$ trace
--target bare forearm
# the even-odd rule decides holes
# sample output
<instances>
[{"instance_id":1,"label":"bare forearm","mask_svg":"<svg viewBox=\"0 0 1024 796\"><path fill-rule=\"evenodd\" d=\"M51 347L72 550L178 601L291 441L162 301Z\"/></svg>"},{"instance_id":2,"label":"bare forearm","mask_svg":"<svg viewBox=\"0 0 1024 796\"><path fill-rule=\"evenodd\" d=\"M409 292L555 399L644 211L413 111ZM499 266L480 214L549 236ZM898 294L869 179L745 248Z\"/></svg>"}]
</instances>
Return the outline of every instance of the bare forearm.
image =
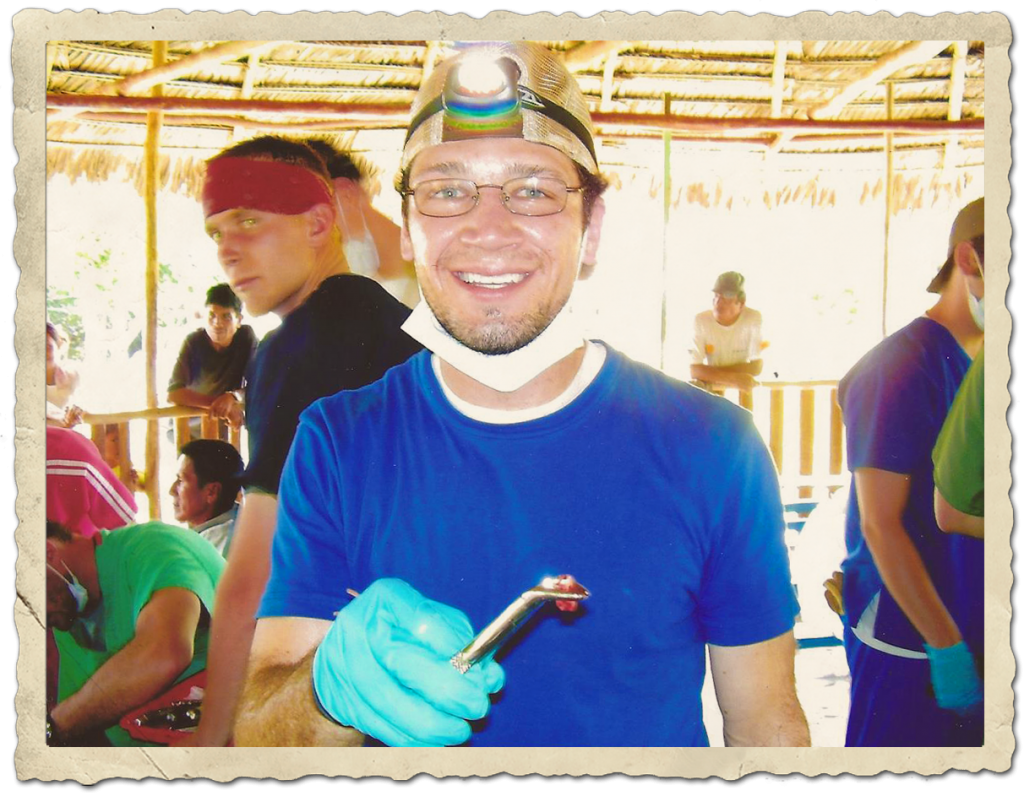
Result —
<instances>
[{"instance_id":1,"label":"bare forearm","mask_svg":"<svg viewBox=\"0 0 1024 796\"><path fill-rule=\"evenodd\" d=\"M882 529L866 523L864 530L864 535L884 584L903 612L928 644L934 647L948 647L962 640L961 634L934 586L919 553L902 526L892 526Z\"/></svg>"},{"instance_id":2,"label":"bare forearm","mask_svg":"<svg viewBox=\"0 0 1024 796\"><path fill-rule=\"evenodd\" d=\"M747 389L753 386L753 375L750 371L750 363L725 367L716 367L708 365L698 364L691 365L691 377L694 379L720 385L735 387L741 389Z\"/></svg>"},{"instance_id":3,"label":"bare forearm","mask_svg":"<svg viewBox=\"0 0 1024 796\"><path fill-rule=\"evenodd\" d=\"M237 746L361 746L364 737L355 729L339 725L325 717L316 704L312 687L312 663L315 651L310 653L296 666L271 666L250 673L245 685L235 729L235 738Z\"/></svg>"},{"instance_id":4,"label":"bare forearm","mask_svg":"<svg viewBox=\"0 0 1024 796\"><path fill-rule=\"evenodd\" d=\"M199 408L208 408L216 396L207 396L187 388L179 388L168 392L167 397L168 402L175 405Z\"/></svg>"},{"instance_id":5,"label":"bare forearm","mask_svg":"<svg viewBox=\"0 0 1024 796\"><path fill-rule=\"evenodd\" d=\"M64 735L76 735L91 729L109 727L117 723L124 714L154 698L167 689L188 665L190 656L182 662L183 657L168 656L165 649L133 641L99 668L80 690L57 705L52 712L53 721Z\"/></svg>"},{"instance_id":6,"label":"bare forearm","mask_svg":"<svg viewBox=\"0 0 1024 796\"><path fill-rule=\"evenodd\" d=\"M201 722L196 734L197 745L210 746L224 746L230 741L236 710L242 691L255 628L255 615L262 586L256 591L248 587L256 584L234 583L230 579L222 581L217 593L217 605L211 629L211 638L207 661L207 684Z\"/></svg>"}]
</instances>

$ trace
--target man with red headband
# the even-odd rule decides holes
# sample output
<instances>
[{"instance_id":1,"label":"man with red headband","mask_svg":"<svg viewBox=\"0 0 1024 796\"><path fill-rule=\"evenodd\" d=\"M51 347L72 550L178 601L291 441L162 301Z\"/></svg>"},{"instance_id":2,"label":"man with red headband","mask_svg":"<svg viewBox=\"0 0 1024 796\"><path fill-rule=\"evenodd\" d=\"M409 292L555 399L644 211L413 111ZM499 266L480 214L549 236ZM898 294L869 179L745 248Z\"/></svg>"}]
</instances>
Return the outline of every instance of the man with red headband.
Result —
<instances>
[{"instance_id":1,"label":"man with red headband","mask_svg":"<svg viewBox=\"0 0 1024 796\"><path fill-rule=\"evenodd\" d=\"M423 298L404 328L429 348L366 389L325 398L304 413L284 475L271 579L263 598L235 740L244 745L357 745L369 738L388 745L571 746L708 746L700 701L708 649L729 745L807 745L808 728L795 694L793 625L796 608L786 554L777 477L766 448L746 411L625 358L606 344L585 338L570 299L581 268L595 262L604 209L591 122L583 94L560 60L536 44L520 42L471 47L437 66L419 89L402 158L403 253L414 262ZM499 648L481 643L459 652L524 589L552 600L529 619ZM589 588L589 600L560 598L560 585Z\"/></svg>"},{"instance_id":2,"label":"man with red headband","mask_svg":"<svg viewBox=\"0 0 1024 796\"><path fill-rule=\"evenodd\" d=\"M330 178L322 159L303 144L273 137L260 137L228 149L209 161L202 195L207 233L217 246L218 257L230 285L251 315L277 314L282 324L263 338L247 372L244 415L249 437L249 458L243 481L244 495L224 576L218 591L203 722L193 742L204 745L226 744L251 642L255 610L269 573L271 540L274 532L279 480L301 412L320 397L370 384L421 347L400 328L410 311L372 280L348 272L336 223L336 213Z\"/></svg>"}]
</instances>

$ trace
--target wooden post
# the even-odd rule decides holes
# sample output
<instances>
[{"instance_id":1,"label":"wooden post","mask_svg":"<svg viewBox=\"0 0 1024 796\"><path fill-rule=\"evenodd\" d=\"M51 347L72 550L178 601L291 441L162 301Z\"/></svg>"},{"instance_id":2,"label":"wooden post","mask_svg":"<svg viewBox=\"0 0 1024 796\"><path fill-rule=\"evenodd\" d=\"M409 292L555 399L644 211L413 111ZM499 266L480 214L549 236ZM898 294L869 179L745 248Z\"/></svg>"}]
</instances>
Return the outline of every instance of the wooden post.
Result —
<instances>
[{"instance_id":1,"label":"wooden post","mask_svg":"<svg viewBox=\"0 0 1024 796\"><path fill-rule=\"evenodd\" d=\"M753 411L753 390L739 390L739 405L749 411Z\"/></svg>"},{"instance_id":2,"label":"wooden post","mask_svg":"<svg viewBox=\"0 0 1024 796\"><path fill-rule=\"evenodd\" d=\"M834 387L831 391L831 412L830 423L831 427L830 440L830 461L829 470L830 474L837 475L842 472L844 433L841 409L838 403L838 390Z\"/></svg>"},{"instance_id":3,"label":"wooden post","mask_svg":"<svg viewBox=\"0 0 1024 796\"><path fill-rule=\"evenodd\" d=\"M156 379L158 259L156 223L157 219L156 200L158 176L159 139L163 114L158 110L147 113L147 132L144 155L145 161L146 260L146 318L145 335L147 408L155 408L158 403ZM149 499L149 519L160 520L159 449L159 422L154 419L147 422L145 477L145 490ZM154 69L161 66L166 62L167 42L154 40L152 62ZM162 85L155 85L152 90L153 97L162 97Z\"/></svg>"},{"instance_id":4,"label":"wooden post","mask_svg":"<svg viewBox=\"0 0 1024 796\"><path fill-rule=\"evenodd\" d=\"M776 466L777 471L781 474L783 465L783 431L784 409L784 388L772 388L770 402L770 430L769 434L770 440L769 447Z\"/></svg>"},{"instance_id":5,"label":"wooden post","mask_svg":"<svg viewBox=\"0 0 1024 796\"><path fill-rule=\"evenodd\" d=\"M131 476L132 466L130 458L129 445L129 424L126 422L117 424L118 432L118 456L119 480L130 489L134 491L135 485Z\"/></svg>"},{"instance_id":6,"label":"wooden post","mask_svg":"<svg viewBox=\"0 0 1024 796\"><path fill-rule=\"evenodd\" d=\"M894 135L889 131L885 136L886 170L886 184L883 261L882 288L882 338L887 337L888 290L891 220L894 210ZM894 113L894 102L893 85L891 81L886 83L886 97L887 119L892 120Z\"/></svg>"},{"instance_id":7,"label":"wooden post","mask_svg":"<svg viewBox=\"0 0 1024 796\"><path fill-rule=\"evenodd\" d=\"M175 419L175 448L177 451L191 440L191 429L190 422L191 418L187 417L179 417Z\"/></svg>"},{"instance_id":8,"label":"wooden post","mask_svg":"<svg viewBox=\"0 0 1024 796\"><path fill-rule=\"evenodd\" d=\"M813 389L802 389L800 395L800 461L799 470L801 476L813 476L815 412L815 394ZM799 498L811 498L813 493L813 488L809 486L800 486L798 492Z\"/></svg>"},{"instance_id":9,"label":"wooden post","mask_svg":"<svg viewBox=\"0 0 1024 796\"><path fill-rule=\"evenodd\" d=\"M660 351L660 367L663 372L666 366L667 320L668 311L667 304L668 282L668 241L670 217L671 199L671 136L666 130L663 134L663 182L664 192L663 215L663 246L662 255L663 261L661 287L661 328ZM664 109L666 117L671 115L671 96L666 93L664 100Z\"/></svg>"}]
</instances>

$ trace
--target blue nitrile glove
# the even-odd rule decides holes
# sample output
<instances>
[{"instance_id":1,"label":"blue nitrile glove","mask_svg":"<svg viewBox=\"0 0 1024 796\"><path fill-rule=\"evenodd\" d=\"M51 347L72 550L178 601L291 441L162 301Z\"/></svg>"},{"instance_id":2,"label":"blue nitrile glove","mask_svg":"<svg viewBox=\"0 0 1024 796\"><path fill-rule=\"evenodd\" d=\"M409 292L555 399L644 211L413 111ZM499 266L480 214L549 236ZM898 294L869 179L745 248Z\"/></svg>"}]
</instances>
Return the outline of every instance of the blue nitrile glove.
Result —
<instances>
[{"instance_id":1,"label":"blue nitrile glove","mask_svg":"<svg viewBox=\"0 0 1024 796\"><path fill-rule=\"evenodd\" d=\"M455 745L468 741L472 731L467 721L484 717L490 708L489 695L504 686L504 670L491 660L477 664L464 675L457 671L449 659L473 638L473 630L467 616L457 609L426 598L406 582L396 579L379 579L341 610L316 652L313 665L313 688L323 710L338 723L356 728L390 746L432 746Z\"/></svg>"},{"instance_id":2,"label":"blue nitrile glove","mask_svg":"<svg viewBox=\"0 0 1024 796\"><path fill-rule=\"evenodd\" d=\"M930 665L931 678L937 703L941 708L951 710L961 714L969 714L979 709L983 702L983 688L974 663L973 657L965 643L962 641L950 647L940 649L924 644Z\"/></svg>"}]
</instances>

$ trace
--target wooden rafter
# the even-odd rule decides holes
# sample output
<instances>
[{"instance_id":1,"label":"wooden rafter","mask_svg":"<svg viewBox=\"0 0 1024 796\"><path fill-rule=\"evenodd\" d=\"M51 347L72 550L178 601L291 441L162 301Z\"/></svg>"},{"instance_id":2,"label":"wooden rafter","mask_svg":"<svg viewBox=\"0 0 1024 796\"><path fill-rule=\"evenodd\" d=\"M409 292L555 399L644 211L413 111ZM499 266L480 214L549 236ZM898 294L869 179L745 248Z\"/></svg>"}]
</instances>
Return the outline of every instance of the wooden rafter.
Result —
<instances>
[{"instance_id":1,"label":"wooden rafter","mask_svg":"<svg viewBox=\"0 0 1024 796\"><path fill-rule=\"evenodd\" d=\"M772 97L771 118L781 118L785 84L785 67L789 42L779 41L776 46L773 65L772 82Z\"/></svg>"},{"instance_id":2,"label":"wooden rafter","mask_svg":"<svg viewBox=\"0 0 1024 796\"><path fill-rule=\"evenodd\" d=\"M253 54L260 54L278 46L281 42L271 41L232 41L212 46L181 58L127 77L101 90L105 93L126 95L136 92L142 92L180 77L192 74L210 64Z\"/></svg>"},{"instance_id":3,"label":"wooden rafter","mask_svg":"<svg viewBox=\"0 0 1024 796\"><path fill-rule=\"evenodd\" d=\"M631 44L627 41L593 41L580 45L566 52L563 56L563 63L570 72L576 72L588 69L595 68L606 59L613 57Z\"/></svg>"},{"instance_id":4,"label":"wooden rafter","mask_svg":"<svg viewBox=\"0 0 1024 796\"><path fill-rule=\"evenodd\" d=\"M962 117L966 79L967 54L969 47L969 41L958 41L953 44L953 59L950 78L949 105L947 117L950 121L960 121ZM943 161L948 167L955 163L959 146L958 136L953 136L946 144Z\"/></svg>"},{"instance_id":5,"label":"wooden rafter","mask_svg":"<svg viewBox=\"0 0 1024 796\"><path fill-rule=\"evenodd\" d=\"M847 105L865 92L900 70L931 59L954 43L951 41L922 41L910 43L880 58L866 74L850 83L830 100L810 110L808 115L812 120L834 119Z\"/></svg>"}]
</instances>

